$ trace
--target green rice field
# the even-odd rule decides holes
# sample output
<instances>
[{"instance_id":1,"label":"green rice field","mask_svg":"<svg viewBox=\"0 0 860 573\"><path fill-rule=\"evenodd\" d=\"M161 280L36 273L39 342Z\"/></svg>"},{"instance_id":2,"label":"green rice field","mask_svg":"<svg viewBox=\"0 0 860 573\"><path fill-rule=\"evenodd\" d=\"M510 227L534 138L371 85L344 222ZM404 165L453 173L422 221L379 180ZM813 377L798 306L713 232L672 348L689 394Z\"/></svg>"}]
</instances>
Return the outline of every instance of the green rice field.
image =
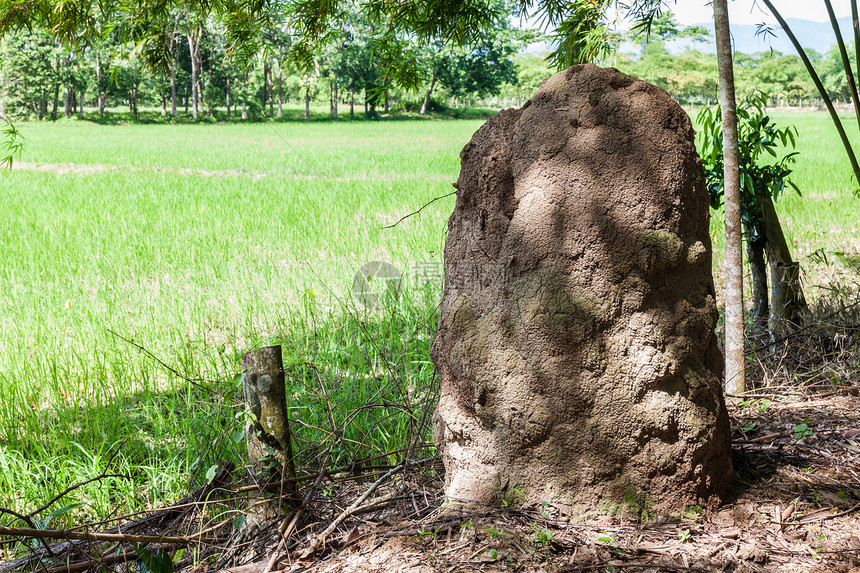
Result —
<instances>
[{"instance_id":1,"label":"green rice field","mask_svg":"<svg viewBox=\"0 0 860 573\"><path fill-rule=\"evenodd\" d=\"M481 121L435 121L174 125L103 125L74 121L20 124L26 149L13 170L0 174L0 507L27 514L72 484L104 474L113 475L76 489L51 508L69 508L43 521L96 519L116 509L138 511L178 497L203 480L209 468L242 460L240 393L236 378L242 352L269 343L284 344L300 460L309 464L324 452L329 463L400 447L413 418L381 412L356 414L360 406L388 394L417 407L432 400L433 370L426 351L435 325L436 292L422 291L424 275L438 270L453 196L442 198L391 228L386 227L450 191L459 171L459 153ZM798 126L800 154L795 179L804 197L786 195L777 203L796 257L808 268L807 289L829 278L829 266L839 253L860 253L859 198L835 130L824 113L774 113L776 122ZM413 285L391 309L369 314L351 295L354 276L364 262L390 260ZM354 449L332 448L320 427L342 424ZM717 264L722 260L719 215L712 222ZM12 524L17 518L0 512L0 524Z\"/></svg>"}]
</instances>

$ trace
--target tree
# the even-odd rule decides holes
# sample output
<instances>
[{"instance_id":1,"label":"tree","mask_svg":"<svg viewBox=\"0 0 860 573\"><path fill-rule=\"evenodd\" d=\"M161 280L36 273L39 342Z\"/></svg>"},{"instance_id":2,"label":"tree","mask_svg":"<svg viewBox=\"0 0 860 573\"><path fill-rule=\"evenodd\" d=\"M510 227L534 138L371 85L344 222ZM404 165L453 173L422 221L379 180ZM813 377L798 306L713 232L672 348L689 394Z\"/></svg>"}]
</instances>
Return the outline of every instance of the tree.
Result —
<instances>
[{"instance_id":1,"label":"tree","mask_svg":"<svg viewBox=\"0 0 860 573\"><path fill-rule=\"evenodd\" d=\"M516 65L513 60L514 54L518 52L522 41L528 35L513 29L506 18L495 23L494 27L485 31L484 37L481 42L473 47L446 46L441 42L434 42L417 48L418 58L423 82L428 85L420 111L421 116L426 113L433 92L437 85L447 88L454 97L462 97L468 94L483 97L500 94L501 86L506 83L517 83ZM499 9L504 10L503 3Z\"/></svg>"},{"instance_id":2,"label":"tree","mask_svg":"<svg viewBox=\"0 0 860 573\"><path fill-rule=\"evenodd\" d=\"M423 50L426 72L429 83L420 112L423 116L426 111L434 89L438 84L448 89L453 96L462 97L468 94L482 97L499 94L503 84L517 82L516 66L511 58L518 48L517 43L507 31L494 31L487 41L472 50L464 49L447 49L439 45L429 46Z\"/></svg>"},{"instance_id":3,"label":"tree","mask_svg":"<svg viewBox=\"0 0 860 573\"><path fill-rule=\"evenodd\" d=\"M742 197L741 210L752 280L753 318L757 326L769 325L772 331L781 327L785 321L796 322L805 302L799 279L799 263L794 261L773 204L788 187L800 194L799 190L789 179L797 151L778 156L779 147L794 148L796 131L793 127L779 129L765 112L768 97L760 92L747 98L738 106L739 126L739 165ZM721 115L719 108L716 112L704 107L697 116L701 126L702 158L713 208L718 208L722 200L724 188L723 143L720 129ZM768 295L765 253L771 277L771 296Z\"/></svg>"},{"instance_id":4,"label":"tree","mask_svg":"<svg viewBox=\"0 0 860 573\"><path fill-rule=\"evenodd\" d=\"M850 142L842 122L837 113L829 93L816 70L814 63L804 49L788 24L781 14L770 0L762 0L777 20L780 26L785 32L801 59L808 73L826 106L848 157L856 181L858 186L854 193L860 197L860 164ZM831 23L836 41L836 47L839 53L848 93L853 101L856 119L860 128L860 97L858 97L857 80L849 55L830 0L823 0ZM853 21L855 53L855 63L860 60L860 18L857 1L852 0L851 4Z\"/></svg>"},{"instance_id":5,"label":"tree","mask_svg":"<svg viewBox=\"0 0 860 573\"><path fill-rule=\"evenodd\" d=\"M741 206L738 135L730 29L727 0L713 0L719 74L719 96L722 113L726 241L725 268L725 317L726 391L731 394L746 392L744 345Z\"/></svg>"},{"instance_id":6,"label":"tree","mask_svg":"<svg viewBox=\"0 0 860 573\"><path fill-rule=\"evenodd\" d=\"M64 54L47 32L39 29L8 36L0 43L0 80L3 90L0 94L8 114L19 117L31 115L42 119L48 115L48 108L59 89L62 77L59 72L59 63Z\"/></svg>"}]
</instances>

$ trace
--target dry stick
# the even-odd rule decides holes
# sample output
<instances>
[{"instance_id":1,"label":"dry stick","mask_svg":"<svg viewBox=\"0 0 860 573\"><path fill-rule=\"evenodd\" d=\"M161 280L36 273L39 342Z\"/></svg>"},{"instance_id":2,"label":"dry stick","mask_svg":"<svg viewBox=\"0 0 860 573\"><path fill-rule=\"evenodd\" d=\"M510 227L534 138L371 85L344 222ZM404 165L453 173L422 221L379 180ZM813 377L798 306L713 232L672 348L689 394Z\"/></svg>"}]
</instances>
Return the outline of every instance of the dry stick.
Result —
<instances>
[{"instance_id":1,"label":"dry stick","mask_svg":"<svg viewBox=\"0 0 860 573\"><path fill-rule=\"evenodd\" d=\"M314 483L309 490L304 499L302 504L293 515L291 520L284 530L280 532L280 539L276 548L263 571L263 573L269 573L277 562L278 558L290 535L303 515L306 507L309 503L314 491L319 486L324 476L328 473L324 468L318 475ZM283 523L287 524L286 517Z\"/></svg>"},{"instance_id":2,"label":"dry stick","mask_svg":"<svg viewBox=\"0 0 860 573\"><path fill-rule=\"evenodd\" d=\"M167 543L185 545L196 542L207 543L214 543L219 540L212 538L203 538L195 536L185 537L146 535L137 535L81 532L65 530L44 530L29 528L20 528L0 526L0 535L7 535L15 537L43 539L44 538L72 540L105 541L110 541L146 543Z\"/></svg>"},{"instance_id":3,"label":"dry stick","mask_svg":"<svg viewBox=\"0 0 860 573\"><path fill-rule=\"evenodd\" d=\"M178 378L187 382L207 392L216 394L222 397L226 397L224 394L202 384L199 382L207 382L207 380L201 378L197 379L193 379L180 373L179 371L167 364L149 350L137 343L123 336L108 328L107 332L136 348L143 353L148 356L164 368L173 374Z\"/></svg>"},{"instance_id":4,"label":"dry stick","mask_svg":"<svg viewBox=\"0 0 860 573\"><path fill-rule=\"evenodd\" d=\"M35 529L35 525L32 521L31 517L17 512L13 510L4 507L0 507L0 514L7 514L17 518L25 523L31 527Z\"/></svg>"},{"instance_id":5,"label":"dry stick","mask_svg":"<svg viewBox=\"0 0 860 573\"><path fill-rule=\"evenodd\" d=\"M811 519L802 519L797 522L799 524L807 524L845 516L850 514L854 512L860 508L860 503L851 508L842 512L834 514Z\"/></svg>"},{"instance_id":6,"label":"dry stick","mask_svg":"<svg viewBox=\"0 0 860 573\"><path fill-rule=\"evenodd\" d=\"M103 472L97 476L74 484L65 489L39 508L29 513L27 517L32 517L47 509L57 501L72 491L92 482L112 477L116 478L131 479L130 476L119 474L108 474ZM113 461L120 452L127 439L121 442L117 447L116 451L112 454L105 465L108 469Z\"/></svg>"},{"instance_id":7,"label":"dry stick","mask_svg":"<svg viewBox=\"0 0 860 573\"><path fill-rule=\"evenodd\" d=\"M404 469L407 464L403 463L388 472L371 485L366 492L344 511L321 533L316 537L309 547L302 555L306 557L314 553L324 542L327 536L342 522L358 509L365 500L376 491L377 488L389 478L393 474Z\"/></svg>"},{"instance_id":8,"label":"dry stick","mask_svg":"<svg viewBox=\"0 0 860 573\"><path fill-rule=\"evenodd\" d=\"M386 229L395 227L404 220L412 216L419 214L423 209L437 201L448 197L457 193L458 191L456 190L449 193L435 198L429 202L424 205L416 211L408 214L402 217L396 222L391 225L383 226L382 229Z\"/></svg>"},{"instance_id":9,"label":"dry stick","mask_svg":"<svg viewBox=\"0 0 860 573\"><path fill-rule=\"evenodd\" d=\"M75 573L81 571L85 571L92 567L100 565L111 565L137 559L136 553L130 552L123 552L119 554L100 558L87 561L68 564L47 569L44 573Z\"/></svg>"}]
</instances>

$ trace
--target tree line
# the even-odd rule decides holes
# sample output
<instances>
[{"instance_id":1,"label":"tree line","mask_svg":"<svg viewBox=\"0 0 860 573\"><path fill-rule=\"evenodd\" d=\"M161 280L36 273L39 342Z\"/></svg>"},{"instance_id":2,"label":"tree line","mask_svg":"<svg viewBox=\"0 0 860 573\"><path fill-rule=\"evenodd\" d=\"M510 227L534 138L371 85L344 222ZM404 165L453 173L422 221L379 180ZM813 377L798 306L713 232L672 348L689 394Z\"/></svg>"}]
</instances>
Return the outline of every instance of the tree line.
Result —
<instances>
[{"instance_id":1,"label":"tree line","mask_svg":"<svg viewBox=\"0 0 860 573\"><path fill-rule=\"evenodd\" d=\"M331 117L337 118L345 106L352 118L357 107L366 114L388 113L391 105L425 114L437 101L504 105L523 104L552 71L543 55L520 53L534 34L515 29L503 21L486 35L489 39L472 49L446 47L441 43L406 43L403 48L417 63L412 90L386 81L386 65L371 47L372 25L355 14L334 40L316 54L310 67L295 65L291 35L270 31L258 53L240 63L230 52L225 28L214 20L196 21L176 12L166 38L172 57L164 68L153 68L136 47L108 36L99 45L78 49L60 43L46 30L37 28L8 34L0 40L0 110L14 118L56 119L61 116L82 116L87 105L101 117L106 107L126 106L134 117L141 107L159 108L164 116L214 117L215 110L246 119L283 116L283 104L303 102L308 118L311 104L329 100ZM616 51L609 61L625 72L660 86L682 104L708 106L716 102L718 80L716 56L699 48L711 38L702 27L679 27L670 11L655 20L648 35L637 29L616 37ZM772 106L818 106L822 102L799 56L770 51L754 54L735 53L736 90L742 98L763 91ZM851 94L837 46L824 54L807 51L833 101L849 103ZM670 49L673 40L686 39L690 45L679 51Z\"/></svg>"},{"instance_id":2,"label":"tree line","mask_svg":"<svg viewBox=\"0 0 860 573\"><path fill-rule=\"evenodd\" d=\"M83 117L84 107L89 106L102 116L106 107L126 106L136 118L141 107L159 107L163 116L191 115L194 119L214 116L216 110L226 111L226 116L253 119L282 116L285 102L305 102L305 117L309 117L311 102L329 101L332 118L336 118L345 105L353 117L357 106L370 116L388 112L390 104L410 105L423 115L433 104L433 97L478 99L501 94L502 86L517 84L517 67L513 59L528 35L503 20L493 29L485 32L485 41L474 47L447 47L442 43L402 42L402 48L416 64L411 90L392 83L386 75L386 63L372 48L373 26L355 13L337 33L338 37L313 54L311 62L296 62L294 39L287 32L267 31L264 43L253 56L238 58L231 51L226 29L217 20L195 20L177 11L163 35L172 56L154 68L140 47L108 35L99 43L80 48L61 43L48 30L36 28L7 34L0 41L0 111L17 118L56 119L61 116Z\"/></svg>"},{"instance_id":3,"label":"tree line","mask_svg":"<svg viewBox=\"0 0 860 573\"><path fill-rule=\"evenodd\" d=\"M614 64L625 72L650 82L664 89L676 100L687 105L710 105L716 102L718 83L717 55L701 50L705 43L712 41L710 32L698 26L680 27L668 10L652 23L650 35L644 31L635 29L621 38L628 41L619 49ZM769 106L821 106L821 97L801 58L795 54L783 54L775 49L753 54L737 53L733 55L736 92L741 99L762 93L766 94ZM851 103L851 93L838 46L834 45L825 55L808 48L806 53L821 77L830 98L836 102ZM680 50L670 50L676 40L684 40L687 46ZM851 61L856 67L855 50L851 50Z\"/></svg>"}]
</instances>

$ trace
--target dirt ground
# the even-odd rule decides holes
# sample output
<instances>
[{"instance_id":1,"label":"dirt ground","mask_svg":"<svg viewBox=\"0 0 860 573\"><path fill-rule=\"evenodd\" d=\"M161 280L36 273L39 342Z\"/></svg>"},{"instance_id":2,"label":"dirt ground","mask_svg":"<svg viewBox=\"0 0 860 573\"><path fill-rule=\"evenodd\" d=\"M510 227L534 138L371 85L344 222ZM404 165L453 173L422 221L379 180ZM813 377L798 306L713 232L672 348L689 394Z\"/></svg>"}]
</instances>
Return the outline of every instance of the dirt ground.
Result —
<instances>
[{"instance_id":1,"label":"dirt ground","mask_svg":"<svg viewBox=\"0 0 860 573\"><path fill-rule=\"evenodd\" d=\"M439 519L437 509L443 502L439 480L406 475L387 487L398 499L377 511L344 521L319 549L309 553L305 550L331 520L317 514L317 521L298 533L293 549L276 562L274 569L325 573L366 571L405 572L503 571L522 572L627 571L860 572L860 401L854 388L814 397L779 398L775 396L748 398L730 406L734 431L734 460L737 477L734 496L716 512L693 511L675 516L651 516L643 523L627 523L609 518L583 523L570 523L555 513L551 504L517 510L501 507L455 518ZM265 562L226 569L240 573L262 572ZM334 516L345 503L334 498L328 510Z\"/></svg>"}]
</instances>

